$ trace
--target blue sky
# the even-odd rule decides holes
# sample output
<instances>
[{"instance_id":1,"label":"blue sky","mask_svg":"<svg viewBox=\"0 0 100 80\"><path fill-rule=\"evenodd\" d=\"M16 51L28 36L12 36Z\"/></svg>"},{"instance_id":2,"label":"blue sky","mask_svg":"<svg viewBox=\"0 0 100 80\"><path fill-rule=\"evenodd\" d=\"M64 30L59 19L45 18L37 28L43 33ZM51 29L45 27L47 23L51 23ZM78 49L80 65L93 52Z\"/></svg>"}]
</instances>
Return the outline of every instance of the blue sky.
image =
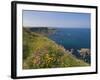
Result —
<instances>
[{"instance_id":1,"label":"blue sky","mask_svg":"<svg viewBox=\"0 0 100 80\"><path fill-rule=\"evenodd\" d=\"M90 19L91 21L90 16L91 16L90 13L77 13L63 12L53 12L39 11L32 11L24 10L23 13L23 26L26 27L24 26L31 27L38 27L36 26L43 27L59 27L74 28L90 28L90 21L91 23Z\"/></svg>"}]
</instances>

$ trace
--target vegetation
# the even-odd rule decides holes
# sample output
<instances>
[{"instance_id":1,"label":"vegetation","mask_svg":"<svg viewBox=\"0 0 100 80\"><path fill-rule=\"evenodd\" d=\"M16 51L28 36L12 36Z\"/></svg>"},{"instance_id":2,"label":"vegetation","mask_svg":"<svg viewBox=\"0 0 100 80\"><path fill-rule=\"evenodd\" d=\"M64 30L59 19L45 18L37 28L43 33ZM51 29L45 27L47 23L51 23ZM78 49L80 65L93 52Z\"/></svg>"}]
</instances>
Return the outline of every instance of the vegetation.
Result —
<instances>
[{"instance_id":1,"label":"vegetation","mask_svg":"<svg viewBox=\"0 0 100 80\"><path fill-rule=\"evenodd\" d=\"M23 69L31 69L46 68L51 68L64 67L68 67L83 66L89 66L89 64L88 64L83 61L78 59L71 54L60 45L56 44L55 42L40 34L33 32L32 32L29 30L25 28L23 28Z\"/></svg>"},{"instance_id":2,"label":"vegetation","mask_svg":"<svg viewBox=\"0 0 100 80\"><path fill-rule=\"evenodd\" d=\"M25 28L33 32L47 36L56 32L56 29L52 28L44 27L33 27L35 28L29 27L31 28Z\"/></svg>"}]
</instances>

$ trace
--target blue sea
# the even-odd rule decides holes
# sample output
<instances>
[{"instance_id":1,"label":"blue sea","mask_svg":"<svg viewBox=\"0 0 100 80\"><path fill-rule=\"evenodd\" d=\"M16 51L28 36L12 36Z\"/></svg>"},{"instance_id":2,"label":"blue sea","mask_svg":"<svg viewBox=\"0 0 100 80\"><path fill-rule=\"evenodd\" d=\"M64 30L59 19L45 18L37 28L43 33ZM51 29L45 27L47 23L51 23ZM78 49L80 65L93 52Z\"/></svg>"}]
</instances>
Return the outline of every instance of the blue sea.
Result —
<instances>
[{"instance_id":1,"label":"blue sea","mask_svg":"<svg viewBox=\"0 0 100 80\"><path fill-rule=\"evenodd\" d=\"M49 34L49 38L53 40L57 43L63 46L64 46L64 48L68 49L72 49L73 48L74 49L87 48L91 49L90 48L91 44L90 46L91 41L90 30L89 28L55 28L55 33L54 33L50 35Z\"/></svg>"}]
</instances>

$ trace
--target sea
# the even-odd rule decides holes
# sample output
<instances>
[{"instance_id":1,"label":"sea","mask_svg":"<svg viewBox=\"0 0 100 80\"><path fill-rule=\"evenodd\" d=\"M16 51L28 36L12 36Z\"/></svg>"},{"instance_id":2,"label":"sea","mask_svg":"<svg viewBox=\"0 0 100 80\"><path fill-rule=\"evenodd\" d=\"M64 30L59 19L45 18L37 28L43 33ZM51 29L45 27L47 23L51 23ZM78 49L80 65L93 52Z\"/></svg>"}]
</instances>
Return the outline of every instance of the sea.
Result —
<instances>
[{"instance_id":1,"label":"sea","mask_svg":"<svg viewBox=\"0 0 100 80\"><path fill-rule=\"evenodd\" d=\"M49 38L56 42L57 44L61 45L66 49L74 49L89 48L90 50L91 44L91 34L90 30L91 32L90 28L55 28L54 27L55 31L54 33L49 35Z\"/></svg>"}]
</instances>

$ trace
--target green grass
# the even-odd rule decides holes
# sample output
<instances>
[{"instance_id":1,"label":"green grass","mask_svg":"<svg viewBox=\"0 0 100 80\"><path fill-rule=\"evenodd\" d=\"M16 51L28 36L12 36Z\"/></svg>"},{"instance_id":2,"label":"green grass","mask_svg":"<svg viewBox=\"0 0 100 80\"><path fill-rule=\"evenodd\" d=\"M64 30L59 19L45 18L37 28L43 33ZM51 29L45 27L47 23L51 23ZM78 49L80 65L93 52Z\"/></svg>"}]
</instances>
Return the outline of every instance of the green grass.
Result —
<instances>
[{"instance_id":1,"label":"green grass","mask_svg":"<svg viewBox=\"0 0 100 80\"><path fill-rule=\"evenodd\" d=\"M89 66L89 64L88 64L83 61L76 58L71 54L67 51L61 46L55 43L55 42L40 34L35 33L23 28L23 69L31 69L46 68L53 68L64 67L68 67L83 66Z\"/></svg>"}]
</instances>

